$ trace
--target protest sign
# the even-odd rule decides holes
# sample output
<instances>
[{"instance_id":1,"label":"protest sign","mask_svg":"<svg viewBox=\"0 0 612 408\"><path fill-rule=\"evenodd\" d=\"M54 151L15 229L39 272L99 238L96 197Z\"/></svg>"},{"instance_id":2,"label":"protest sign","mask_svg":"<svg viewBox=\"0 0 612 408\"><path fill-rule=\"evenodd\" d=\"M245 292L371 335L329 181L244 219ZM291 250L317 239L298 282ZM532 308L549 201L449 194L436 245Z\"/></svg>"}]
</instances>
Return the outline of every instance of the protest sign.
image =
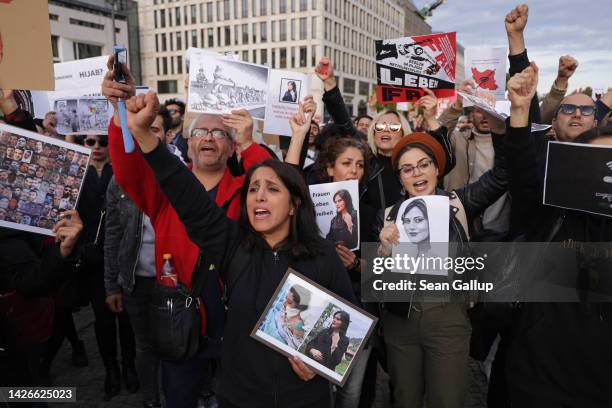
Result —
<instances>
[{"instance_id":1,"label":"protest sign","mask_svg":"<svg viewBox=\"0 0 612 408\"><path fill-rule=\"evenodd\" d=\"M422 255L426 257L444 259L448 254L448 245L440 244L449 242L449 198L445 196L431 196L414 197L403 202L398 210L395 223L400 236L399 240L401 244L393 248L393 256L406 254L412 257L417 257ZM416 273L432 275L443 275L447 273L445 269L428 268L424 270L420 270Z\"/></svg>"},{"instance_id":2,"label":"protest sign","mask_svg":"<svg viewBox=\"0 0 612 408\"><path fill-rule=\"evenodd\" d=\"M466 48L464 56L465 78L474 80L477 89L493 93L498 101L505 98L506 80L506 48Z\"/></svg>"},{"instance_id":3,"label":"protest sign","mask_svg":"<svg viewBox=\"0 0 612 408\"><path fill-rule=\"evenodd\" d=\"M310 88L310 84L309 75L292 71L274 70L270 70L268 82L268 94L264 127L264 133L291 136L291 128L289 124L290 118L298 112L299 107L298 103L302 101L307 94Z\"/></svg>"},{"instance_id":4,"label":"protest sign","mask_svg":"<svg viewBox=\"0 0 612 408\"><path fill-rule=\"evenodd\" d=\"M51 92L32 92L32 97L36 102L34 105L34 116L38 118L43 118L46 113L52 110L56 100L64 98L73 99L80 97L101 96L101 86L105 75L108 70L107 66L108 56L97 57L54 64L55 86L55 91Z\"/></svg>"},{"instance_id":5,"label":"protest sign","mask_svg":"<svg viewBox=\"0 0 612 408\"><path fill-rule=\"evenodd\" d=\"M47 90L53 90L54 86L52 60L51 37L48 4L47 0L12 1L6 0L0 2L0 89Z\"/></svg>"},{"instance_id":6,"label":"protest sign","mask_svg":"<svg viewBox=\"0 0 612 408\"><path fill-rule=\"evenodd\" d=\"M592 145L551 141L548 145L544 187L543 204L612 217L612 147L601 145Z\"/></svg>"},{"instance_id":7,"label":"protest sign","mask_svg":"<svg viewBox=\"0 0 612 408\"><path fill-rule=\"evenodd\" d=\"M316 214L317 223L323 237L335 243L339 243L351 250L359 249L359 229L360 225L359 212L359 189L357 179L348 181L318 184L309 186L311 197L313 201Z\"/></svg>"},{"instance_id":8,"label":"protest sign","mask_svg":"<svg viewBox=\"0 0 612 408\"><path fill-rule=\"evenodd\" d=\"M109 101L104 97L82 97L78 98L63 98L55 100L53 105L53 109L56 113L57 123L57 132L64 135L71 134L107 134L108 125L113 115L113 109Z\"/></svg>"},{"instance_id":9,"label":"protest sign","mask_svg":"<svg viewBox=\"0 0 612 408\"><path fill-rule=\"evenodd\" d=\"M219 114L228 113L233 110L246 109L250 112L253 118L265 120L265 109L267 100L268 84L268 67L232 60L225 57L204 53L192 52L190 57L189 85L187 110L192 113Z\"/></svg>"},{"instance_id":10,"label":"protest sign","mask_svg":"<svg viewBox=\"0 0 612 408\"><path fill-rule=\"evenodd\" d=\"M376 60L378 87L378 99L379 103L414 102L424 95L422 88L426 87L434 91L437 97L451 97L455 95L456 33L452 32L418 36L406 37L376 41Z\"/></svg>"},{"instance_id":11,"label":"protest sign","mask_svg":"<svg viewBox=\"0 0 612 408\"><path fill-rule=\"evenodd\" d=\"M510 105L509 101L497 101L495 105L484 99L478 96L469 94L461 91L456 92L464 98L464 105L469 103L469 106L475 106L483 110L488 114L504 122L509 116ZM544 124L531 123L531 130L534 132L546 131L552 126Z\"/></svg>"},{"instance_id":12,"label":"protest sign","mask_svg":"<svg viewBox=\"0 0 612 408\"><path fill-rule=\"evenodd\" d=\"M286 356L299 356L303 362L317 373L335 384L343 386L377 322L377 318L360 309L292 269L289 268L251 333L251 337ZM336 351L332 354L329 349L332 333L337 326L339 337ZM339 326L333 322L340 322Z\"/></svg>"},{"instance_id":13,"label":"protest sign","mask_svg":"<svg viewBox=\"0 0 612 408\"><path fill-rule=\"evenodd\" d=\"M87 168L91 150L84 147L6 125L0 125L0 226L43 234L53 236L52 227L56 223L61 212L75 208Z\"/></svg>"}]
</instances>

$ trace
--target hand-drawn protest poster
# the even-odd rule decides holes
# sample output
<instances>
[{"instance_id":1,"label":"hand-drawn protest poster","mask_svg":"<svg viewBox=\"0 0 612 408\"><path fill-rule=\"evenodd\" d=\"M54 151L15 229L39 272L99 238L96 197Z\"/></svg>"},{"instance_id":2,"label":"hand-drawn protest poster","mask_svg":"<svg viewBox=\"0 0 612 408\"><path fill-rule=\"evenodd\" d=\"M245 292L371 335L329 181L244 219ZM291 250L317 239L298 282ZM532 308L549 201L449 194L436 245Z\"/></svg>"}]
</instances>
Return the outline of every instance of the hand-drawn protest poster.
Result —
<instances>
[{"instance_id":1,"label":"hand-drawn protest poster","mask_svg":"<svg viewBox=\"0 0 612 408\"><path fill-rule=\"evenodd\" d=\"M228 113L233 110L246 109L250 112L253 118L265 120L265 110L268 94L268 67L232 60L226 57L194 52L190 56L189 84L187 110L195 113L218 114Z\"/></svg>"},{"instance_id":2,"label":"hand-drawn protest poster","mask_svg":"<svg viewBox=\"0 0 612 408\"><path fill-rule=\"evenodd\" d=\"M451 97L455 95L456 34L455 32L406 37L376 41L376 58L378 89L378 101L382 103L411 102L417 101L425 93L421 88L426 87L434 91L437 97Z\"/></svg>"},{"instance_id":3,"label":"hand-drawn protest poster","mask_svg":"<svg viewBox=\"0 0 612 408\"><path fill-rule=\"evenodd\" d=\"M359 249L360 236L359 235L360 222L359 215L359 192L358 181L354 180L319 184L309 186L311 197L313 201L315 209L317 222L322 236L336 244L340 244L351 250Z\"/></svg>"},{"instance_id":4,"label":"hand-drawn protest poster","mask_svg":"<svg viewBox=\"0 0 612 408\"><path fill-rule=\"evenodd\" d=\"M378 319L351 304L317 283L289 268L252 331L251 337L286 356L298 356L314 371L335 384L342 386L348 378L351 370L359 359L361 353ZM335 336L337 344L335 348L330 348Z\"/></svg>"},{"instance_id":5,"label":"hand-drawn protest poster","mask_svg":"<svg viewBox=\"0 0 612 408\"><path fill-rule=\"evenodd\" d=\"M86 172L91 152L91 149L7 125L0 125L0 226L53 236L52 227L58 220L61 212L75 208Z\"/></svg>"},{"instance_id":6,"label":"hand-drawn protest poster","mask_svg":"<svg viewBox=\"0 0 612 408\"><path fill-rule=\"evenodd\" d=\"M465 48L465 78L474 80L477 89L483 90L493 93L498 101L505 98L506 80L506 48Z\"/></svg>"},{"instance_id":7,"label":"hand-drawn protest poster","mask_svg":"<svg viewBox=\"0 0 612 408\"><path fill-rule=\"evenodd\" d=\"M605 145L592 145L551 141L548 145L543 202L546 205L570 209L612 217L612 147ZM579 170L568 171L568 167L575 169L579 166Z\"/></svg>"},{"instance_id":8,"label":"hand-drawn protest poster","mask_svg":"<svg viewBox=\"0 0 612 408\"><path fill-rule=\"evenodd\" d=\"M0 5L0 89L45 90L54 90L53 76L51 38L48 4L48 0L1 0Z\"/></svg>"},{"instance_id":9,"label":"hand-drawn protest poster","mask_svg":"<svg viewBox=\"0 0 612 408\"><path fill-rule=\"evenodd\" d=\"M310 75L291 71L275 70L270 70L268 84L269 82L266 112L266 119L264 123L264 133L286 136L291 136L291 129L289 123L290 118L298 112L299 104L308 93L310 87L309 76Z\"/></svg>"}]
</instances>

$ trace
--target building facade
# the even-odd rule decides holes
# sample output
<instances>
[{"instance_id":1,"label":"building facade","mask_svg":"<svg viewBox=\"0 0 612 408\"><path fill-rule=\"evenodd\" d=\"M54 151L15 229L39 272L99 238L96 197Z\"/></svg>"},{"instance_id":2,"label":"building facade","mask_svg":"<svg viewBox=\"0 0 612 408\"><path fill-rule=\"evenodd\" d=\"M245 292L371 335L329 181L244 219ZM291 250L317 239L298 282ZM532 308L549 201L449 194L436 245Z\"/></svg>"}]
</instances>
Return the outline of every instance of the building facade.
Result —
<instances>
[{"instance_id":1,"label":"building facade","mask_svg":"<svg viewBox=\"0 0 612 408\"><path fill-rule=\"evenodd\" d=\"M137 3L132 0L49 0L49 15L51 31L53 56L54 62L63 62L111 54L113 45L118 44L126 45L130 51L130 64L136 78L140 80L140 53L139 44ZM113 36L113 19L115 27L115 33Z\"/></svg>"},{"instance_id":2,"label":"building facade","mask_svg":"<svg viewBox=\"0 0 612 408\"><path fill-rule=\"evenodd\" d=\"M374 40L402 36L404 32L404 9L394 0L150 0L139 0L140 42L142 51L143 83L158 91L163 99L173 97L184 98L185 68L185 51L190 47L204 48L223 53L238 54L241 60L269 66L273 68L293 70L311 74L311 93L319 102L323 91L321 81L312 73L321 56L328 56L334 64L339 85L351 114L366 112L369 96L376 81Z\"/></svg>"}]
</instances>

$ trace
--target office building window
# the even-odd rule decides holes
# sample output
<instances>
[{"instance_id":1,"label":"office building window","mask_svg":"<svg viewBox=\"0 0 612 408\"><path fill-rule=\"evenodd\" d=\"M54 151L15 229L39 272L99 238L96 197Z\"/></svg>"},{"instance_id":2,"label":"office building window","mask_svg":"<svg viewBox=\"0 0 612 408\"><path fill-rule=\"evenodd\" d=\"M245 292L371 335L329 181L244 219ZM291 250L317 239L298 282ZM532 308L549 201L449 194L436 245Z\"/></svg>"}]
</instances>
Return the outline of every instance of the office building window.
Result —
<instances>
[{"instance_id":1,"label":"office building window","mask_svg":"<svg viewBox=\"0 0 612 408\"><path fill-rule=\"evenodd\" d=\"M271 24L271 41L273 42L277 40L276 32L277 22L278 21L272 21Z\"/></svg>"},{"instance_id":2,"label":"office building window","mask_svg":"<svg viewBox=\"0 0 612 408\"><path fill-rule=\"evenodd\" d=\"M208 28L207 32L208 36L207 47L214 47L214 29L212 28Z\"/></svg>"},{"instance_id":3,"label":"office building window","mask_svg":"<svg viewBox=\"0 0 612 408\"><path fill-rule=\"evenodd\" d=\"M175 24L176 26L180 26L181 24L181 11L180 7L176 7L175 10Z\"/></svg>"},{"instance_id":4,"label":"office building window","mask_svg":"<svg viewBox=\"0 0 612 408\"><path fill-rule=\"evenodd\" d=\"M206 5L207 15L207 22L212 22L213 20L213 4L212 2L208 2Z\"/></svg>"},{"instance_id":5,"label":"office building window","mask_svg":"<svg viewBox=\"0 0 612 408\"><path fill-rule=\"evenodd\" d=\"M182 74L183 72L182 60L182 56L178 56L176 57L177 65L177 72L178 74Z\"/></svg>"},{"instance_id":6,"label":"office building window","mask_svg":"<svg viewBox=\"0 0 612 408\"><path fill-rule=\"evenodd\" d=\"M163 33L161 35L161 51L163 52L167 51L167 46L166 35L167 34Z\"/></svg>"},{"instance_id":7,"label":"office building window","mask_svg":"<svg viewBox=\"0 0 612 408\"><path fill-rule=\"evenodd\" d=\"M224 34L225 36L225 45L227 46L231 45L231 27L227 26L226 25Z\"/></svg>"},{"instance_id":8,"label":"office building window","mask_svg":"<svg viewBox=\"0 0 612 408\"><path fill-rule=\"evenodd\" d=\"M253 17L257 16L257 2L256 0L252 0L251 11L252 9L252 15ZM254 59L253 60L255 63Z\"/></svg>"},{"instance_id":9,"label":"office building window","mask_svg":"<svg viewBox=\"0 0 612 408\"><path fill-rule=\"evenodd\" d=\"M242 51L242 61L248 62L248 54L249 56L248 50L244 50L246 51Z\"/></svg>"},{"instance_id":10,"label":"office building window","mask_svg":"<svg viewBox=\"0 0 612 408\"><path fill-rule=\"evenodd\" d=\"M216 32L217 38L217 42L216 40L217 47L220 47L221 45L221 27L217 27L217 34Z\"/></svg>"},{"instance_id":11,"label":"office building window","mask_svg":"<svg viewBox=\"0 0 612 408\"><path fill-rule=\"evenodd\" d=\"M159 9L160 22L160 26L161 28L165 28L166 26L166 14L164 9L160 10Z\"/></svg>"},{"instance_id":12,"label":"office building window","mask_svg":"<svg viewBox=\"0 0 612 408\"><path fill-rule=\"evenodd\" d=\"M271 66L273 68L277 68L276 59L276 50L275 48L271 50L272 55Z\"/></svg>"},{"instance_id":13,"label":"office building window","mask_svg":"<svg viewBox=\"0 0 612 408\"><path fill-rule=\"evenodd\" d=\"M242 24L242 44L246 45L247 44L249 43L248 26L247 24Z\"/></svg>"},{"instance_id":14,"label":"office building window","mask_svg":"<svg viewBox=\"0 0 612 408\"><path fill-rule=\"evenodd\" d=\"M182 50L182 41L181 32L176 32L176 38L177 50Z\"/></svg>"},{"instance_id":15,"label":"office building window","mask_svg":"<svg viewBox=\"0 0 612 408\"><path fill-rule=\"evenodd\" d=\"M190 6L191 22L191 24L196 24L197 22L197 7L195 4Z\"/></svg>"},{"instance_id":16,"label":"office building window","mask_svg":"<svg viewBox=\"0 0 612 408\"><path fill-rule=\"evenodd\" d=\"M287 49L285 48L281 48L280 51L280 68L286 68L287 66Z\"/></svg>"},{"instance_id":17,"label":"office building window","mask_svg":"<svg viewBox=\"0 0 612 408\"><path fill-rule=\"evenodd\" d=\"M242 0L242 17L248 17L248 0Z\"/></svg>"},{"instance_id":18,"label":"office building window","mask_svg":"<svg viewBox=\"0 0 612 408\"><path fill-rule=\"evenodd\" d=\"M286 20L280 20L279 23L279 41L286 41L287 39Z\"/></svg>"},{"instance_id":19,"label":"office building window","mask_svg":"<svg viewBox=\"0 0 612 408\"><path fill-rule=\"evenodd\" d=\"M302 40L306 40L307 38L307 18L305 17L299 19L299 39Z\"/></svg>"},{"instance_id":20,"label":"office building window","mask_svg":"<svg viewBox=\"0 0 612 408\"><path fill-rule=\"evenodd\" d=\"M223 4L224 10L224 19L226 20L230 20L231 16L230 11L230 1L228 0L224 0Z\"/></svg>"},{"instance_id":21,"label":"office building window","mask_svg":"<svg viewBox=\"0 0 612 408\"><path fill-rule=\"evenodd\" d=\"M266 16L267 14L267 6L268 0L260 0L260 16Z\"/></svg>"},{"instance_id":22,"label":"office building window","mask_svg":"<svg viewBox=\"0 0 612 408\"><path fill-rule=\"evenodd\" d=\"M290 50L291 66L289 67L293 68L297 67L296 62L296 58L295 47L291 47Z\"/></svg>"},{"instance_id":23,"label":"office building window","mask_svg":"<svg viewBox=\"0 0 612 408\"><path fill-rule=\"evenodd\" d=\"M314 67L317 65L317 57L316 52L317 48L316 46L312 46L311 53L311 66Z\"/></svg>"},{"instance_id":24,"label":"office building window","mask_svg":"<svg viewBox=\"0 0 612 408\"><path fill-rule=\"evenodd\" d=\"M344 78L343 81L343 93L347 93L354 94L355 92L355 80L347 78Z\"/></svg>"},{"instance_id":25,"label":"office building window","mask_svg":"<svg viewBox=\"0 0 612 408\"><path fill-rule=\"evenodd\" d=\"M195 30L191 30L191 43L193 47L197 47L197 30L193 29Z\"/></svg>"},{"instance_id":26,"label":"office building window","mask_svg":"<svg viewBox=\"0 0 612 408\"><path fill-rule=\"evenodd\" d=\"M160 74L160 59L158 58L156 58L156 72L159 77Z\"/></svg>"},{"instance_id":27,"label":"office building window","mask_svg":"<svg viewBox=\"0 0 612 408\"><path fill-rule=\"evenodd\" d=\"M177 81L175 80L160 80L162 81L157 81L157 89L160 94L168 94L177 93Z\"/></svg>"},{"instance_id":28,"label":"office building window","mask_svg":"<svg viewBox=\"0 0 612 408\"><path fill-rule=\"evenodd\" d=\"M240 36L239 34L239 30L240 26L239 25L235 25L234 28L234 45L238 45Z\"/></svg>"},{"instance_id":29,"label":"office building window","mask_svg":"<svg viewBox=\"0 0 612 408\"><path fill-rule=\"evenodd\" d=\"M52 34L51 38L52 48L53 61L56 62L60 62L59 55L59 47L58 45L59 41L59 37L57 36L53 36Z\"/></svg>"},{"instance_id":30,"label":"office building window","mask_svg":"<svg viewBox=\"0 0 612 408\"><path fill-rule=\"evenodd\" d=\"M254 23L252 25L252 42L254 45L257 41L257 32L256 34L257 29L257 25L258 24Z\"/></svg>"},{"instance_id":31,"label":"office building window","mask_svg":"<svg viewBox=\"0 0 612 408\"><path fill-rule=\"evenodd\" d=\"M359 94L362 95L366 96L369 95L369 83L361 81L359 81Z\"/></svg>"},{"instance_id":32,"label":"office building window","mask_svg":"<svg viewBox=\"0 0 612 408\"><path fill-rule=\"evenodd\" d=\"M169 47L170 51L174 51L174 42L173 33L170 33L169 36Z\"/></svg>"},{"instance_id":33,"label":"office building window","mask_svg":"<svg viewBox=\"0 0 612 408\"><path fill-rule=\"evenodd\" d=\"M261 22L260 25L260 42L262 43L266 43L267 41L267 23L265 22Z\"/></svg>"},{"instance_id":34,"label":"office building window","mask_svg":"<svg viewBox=\"0 0 612 408\"><path fill-rule=\"evenodd\" d=\"M306 67L307 65L307 47L300 47L299 50L299 66L302 67Z\"/></svg>"},{"instance_id":35,"label":"office building window","mask_svg":"<svg viewBox=\"0 0 612 408\"><path fill-rule=\"evenodd\" d=\"M217 21L221 21L221 8L222 0L217 0L216 5L216 19Z\"/></svg>"},{"instance_id":36,"label":"office building window","mask_svg":"<svg viewBox=\"0 0 612 408\"><path fill-rule=\"evenodd\" d=\"M162 60L162 75L167 75L168 71L167 57L163 57Z\"/></svg>"},{"instance_id":37,"label":"office building window","mask_svg":"<svg viewBox=\"0 0 612 408\"><path fill-rule=\"evenodd\" d=\"M265 65L267 65L267 49L261 49L260 52L260 64Z\"/></svg>"},{"instance_id":38,"label":"office building window","mask_svg":"<svg viewBox=\"0 0 612 408\"><path fill-rule=\"evenodd\" d=\"M174 62L174 58L173 55L170 59L170 74L173 75L175 74Z\"/></svg>"},{"instance_id":39,"label":"office building window","mask_svg":"<svg viewBox=\"0 0 612 408\"><path fill-rule=\"evenodd\" d=\"M157 28L158 28L158 11L156 10L154 10L154 27Z\"/></svg>"},{"instance_id":40,"label":"office building window","mask_svg":"<svg viewBox=\"0 0 612 408\"><path fill-rule=\"evenodd\" d=\"M316 39L317 37L317 17L315 16L314 15L311 19L311 37L312 39Z\"/></svg>"},{"instance_id":41,"label":"office building window","mask_svg":"<svg viewBox=\"0 0 612 408\"><path fill-rule=\"evenodd\" d=\"M300 11L306 11L307 9L307 0L299 0L300 2Z\"/></svg>"},{"instance_id":42,"label":"office building window","mask_svg":"<svg viewBox=\"0 0 612 408\"><path fill-rule=\"evenodd\" d=\"M287 11L287 6L286 1L288 0L279 0L279 13L286 13Z\"/></svg>"},{"instance_id":43,"label":"office building window","mask_svg":"<svg viewBox=\"0 0 612 408\"><path fill-rule=\"evenodd\" d=\"M291 19L291 40L295 41L297 36L296 27L296 19Z\"/></svg>"}]
</instances>

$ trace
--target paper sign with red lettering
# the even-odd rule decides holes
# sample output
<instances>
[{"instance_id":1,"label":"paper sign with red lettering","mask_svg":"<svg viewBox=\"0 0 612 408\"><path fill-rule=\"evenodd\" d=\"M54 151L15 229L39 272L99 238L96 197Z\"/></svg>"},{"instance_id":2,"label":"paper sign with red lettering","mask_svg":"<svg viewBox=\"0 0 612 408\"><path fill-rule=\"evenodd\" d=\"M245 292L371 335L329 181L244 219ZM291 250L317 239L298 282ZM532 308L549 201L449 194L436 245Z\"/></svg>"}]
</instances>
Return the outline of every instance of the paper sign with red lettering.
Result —
<instances>
[{"instance_id":1,"label":"paper sign with red lettering","mask_svg":"<svg viewBox=\"0 0 612 408\"><path fill-rule=\"evenodd\" d=\"M505 98L506 71L506 48L466 48L465 53L465 78L473 80L478 89L494 94L497 100L501 100Z\"/></svg>"},{"instance_id":2,"label":"paper sign with red lettering","mask_svg":"<svg viewBox=\"0 0 612 408\"><path fill-rule=\"evenodd\" d=\"M434 91L437 97L453 97L455 93L456 37L456 32L406 37L376 41L376 57L378 88L378 100L382 103L413 102L425 94L422 88L426 87Z\"/></svg>"},{"instance_id":3,"label":"paper sign with red lettering","mask_svg":"<svg viewBox=\"0 0 612 408\"><path fill-rule=\"evenodd\" d=\"M0 89L47 90L54 90L51 40L48 5L47 0L38 0L18 1L2 0L0 4Z\"/></svg>"}]
</instances>

